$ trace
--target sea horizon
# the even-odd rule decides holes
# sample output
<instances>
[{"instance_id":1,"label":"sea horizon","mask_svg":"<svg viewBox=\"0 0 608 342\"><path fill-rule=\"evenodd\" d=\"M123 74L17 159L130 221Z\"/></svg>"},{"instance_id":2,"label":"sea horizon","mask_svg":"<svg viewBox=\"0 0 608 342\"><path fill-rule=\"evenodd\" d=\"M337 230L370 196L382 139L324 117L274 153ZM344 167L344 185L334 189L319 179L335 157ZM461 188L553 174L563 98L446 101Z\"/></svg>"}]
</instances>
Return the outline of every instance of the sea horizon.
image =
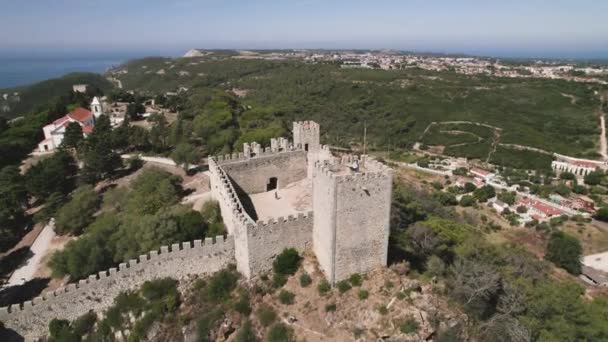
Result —
<instances>
[{"instance_id":1,"label":"sea horizon","mask_svg":"<svg viewBox=\"0 0 608 342\"><path fill-rule=\"evenodd\" d=\"M73 49L16 49L12 50L0 49L0 89L4 89L31 85L46 80L61 77L72 72L84 72L103 73L112 68L133 59L155 56L170 57L177 57L182 55L190 49L182 48L173 48L164 50L152 50L148 49L134 50L98 51L89 50L77 51ZM388 50L416 53L431 53L451 55L466 55L474 57L480 57L510 59L535 59L585 61L593 60L608 63L608 56L603 53L582 53L578 54L566 53L561 54L556 52L540 54L529 51L484 50L466 49L462 51L452 50L448 51L418 50L386 48ZM199 47L192 47L192 49L213 50L266 50L271 49L282 50L301 49L316 50L384 50L377 47L363 48L331 47L327 46L311 47L288 47L252 46L248 47L245 45L241 47L233 46Z\"/></svg>"}]
</instances>

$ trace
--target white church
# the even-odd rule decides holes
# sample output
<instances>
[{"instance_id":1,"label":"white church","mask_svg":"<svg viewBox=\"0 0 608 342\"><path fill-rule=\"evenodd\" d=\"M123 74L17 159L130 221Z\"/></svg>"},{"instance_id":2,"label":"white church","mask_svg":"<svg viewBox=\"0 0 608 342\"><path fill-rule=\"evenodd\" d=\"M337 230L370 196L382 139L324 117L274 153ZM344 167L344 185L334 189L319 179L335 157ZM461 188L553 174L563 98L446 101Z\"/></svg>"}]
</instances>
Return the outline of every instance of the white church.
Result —
<instances>
[{"instance_id":1,"label":"white church","mask_svg":"<svg viewBox=\"0 0 608 342\"><path fill-rule=\"evenodd\" d=\"M81 107L77 108L71 112L47 125L43 127L44 139L38 146L38 150L41 152L47 152L52 151L59 147L63 141L66 128L72 122L78 123L82 128L82 132L85 137L92 132L95 124L95 120L101 115L103 115L103 107L101 102L98 97L94 97L91 103L91 111Z\"/></svg>"}]
</instances>

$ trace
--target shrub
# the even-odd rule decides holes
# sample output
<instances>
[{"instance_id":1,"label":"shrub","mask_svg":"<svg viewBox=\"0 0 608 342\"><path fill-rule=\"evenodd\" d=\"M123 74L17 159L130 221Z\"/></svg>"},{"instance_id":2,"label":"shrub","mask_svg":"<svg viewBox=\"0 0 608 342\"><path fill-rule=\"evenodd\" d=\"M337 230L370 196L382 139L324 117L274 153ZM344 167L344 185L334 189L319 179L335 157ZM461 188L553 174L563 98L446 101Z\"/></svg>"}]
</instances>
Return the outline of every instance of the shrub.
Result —
<instances>
[{"instance_id":1,"label":"shrub","mask_svg":"<svg viewBox=\"0 0 608 342\"><path fill-rule=\"evenodd\" d=\"M287 275L291 275L295 273L299 267L300 263L300 257L297 252L294 248L285 249L273 262L273 269L275 273L280 274Z\"/></svg>"},{"instance_id":2,"label":"shrub","mask_svg":"<svg viewBox=\"0 0 608 342\"><path fill-rule=\"evenodd\" d=\"M353 273L349 278L350 283L354 286L358 287L362 285L363 279L361 275L357 273Z\"/></svg>"},{"instance_id":3,"label":"shrub","mask_svg":"<svg viewBox=\"0 0 608 342\"><path fill-rule=\"evenodd\" d=\"M358 293L358 297L360 300L364 300L368 298L369 296L369 292L367 290L361 289Z\"/></svg>"},{"instance_id":4,"label":"shrub","mask_svg":"<svg viewBox=\"0 0 608 342\"><path fill-rule=\"evenodd\" d=\"M275 323L271 328L268 333L267 338L268 342L289 342L294 340L293 330L289 327L284 324L280 323Z\"/></svg>"},{"instance_id":5,"label":"shrub","mask_svg":"<svg viewBox=\"0 0 608 342\"><path fill-rule=\"evenodd\" d=\"M281 291L279 294L279 300L282 304L289 305L293 304L294 302L295 294L294 294L291 292L285 290L281 290Z\"/></svg>"},{"instance_id":6,"label":"shrub","mask_svg":"<svg viewBox=\"0 0 608 342\"><path fill-rule=\"evenodd\" d=\"M303 273L300 277L300 285L303 287L308 287L312 282L312 278L307 273Z\"/></svg>"},{"instance_id":7,"label":"shrub","mask_svg":"<svg viewBox=\"0 0 608 342\"><path fill-rule=\"evenodd\" d=\"M266 304L261 304L257 311L257 316L261 324L265 327L269 326L270 325L277 319L277 315L273 308Z\"/></svg>"},{"instance_id":8,"label":"shrub","mask_svg":"<svg viewBox=\"0 0 608 342\"><path fill-rule=\"evenodd\" d=\"M247 291L243 289L240 293L239 299L234 303L234 310L246 316L248 316L251 312L251 308L249 300L249 295Z\"/></svg>"},{"instance_id":9,"label":"shrub","mask_svg":"<svg viewBox=\"0 0 608 342\"><path fill-rule=\"evenodd\" d=\"M419 324L414 318L410 317L400 324L400 331L405 334L409 334L414 333L418 330L419 326Z\"/></svg>"},{"instance_id":10,"label":"shrub","mask_svg":"<svg viewBox=\"0 0 608 342\"><path fill-rule=\"evenodd\" d=\"M325 306L325 311L328 312L332 312L336 311L337 307L335 303L330 303Z\"/></svg>"},{"instance_id":11,"label":"shrub","mask_svg":"<svg viewBox=\"0 0 608 342\"><path fill-rule=\"evenodd\" d=\"M215 273L209 280L207 284L204 289L204 294L207 299L213 302L219 302L224 300L228 298L230 294L235 287L238 279L238 274L230 270L225 269Z\"/></svg>"},{"instance_id":12,"label":"shrub","mask_svg":"<svg viewBox=\"0 0 608 342\"><path fill-rule=\"evenodd\" d=\"M552 262L556 265L563 268L570 273L574 275L580 275L582 266L580 260L582 253L582 247L579 241L574 237L559 231L552 234L546 248L545 259L546 259Z\"/></svg>"},{"instance_id":13,"label":"shrub","mask_svg":"<svg viewBox=\"0 0 608 342\"><path fill-rule=\"evenodd\" d=\"M327 282L328 281L324 279L318 284L317 288L320 295L324 295L328 293L331 289L331 285Z\"/></svg>"},{"instance_id":14,"label":"shrub","mask_svg":"<svg viewBox=\"0 0 608 342\"><path fill-rule=\"evenodd\" d=\"M377 309L380 314L383 315L384 315L388 314L388 308L384 305L379 305Z\"/></svg>"},{"instance_id":15,"label":"shrub","mask_svg":"<svg viewBox=\"0 0 608 342\"><path fill-rule=\"evenodd\" d=\"M344 293L351 289L351 286L348 281L344 280L341 281L337 283L337 288L339 289L340 293Z\"/></svg>"},{"instance_id":16,"label":"shrub","mask_svg":"<svg viewBox=\"0 0 608 342\"><path fill-rule=\"evenodd\" d=\"M283 286L284 286L287 281L287 276L283 274L276 273L273 275L272 282L274 288L279 288Z\"/></svg>"},{"instance_id":17,"label":"shrub","mask_svg":"<svg viewBox=\"0 0 608 342\"><path fill-rule=\"evenodd\" d=\"M468 207L472 206L475 204L476 200L473 196L469 195L463 195L459 203L461 205L459 206Z\"/></svg>"},{"instance_id":18,"label":"shrub","mask_svg":"<svg viewBox=\"0 0 608 342\"><path fill-rule=\"evenodd\" d=\"M251 323L248 319L239 330L236 335L235 342L252 342L257 341L256 336Z\"/></svg>"},{"instance_id":19,"label":"shrub","mask_svg":"<svg viewBox=\"0 0 608 342\"><path fill-rule=\"evenodd\" d=\"M433 276L440 276L444 274L445 270L445 264L442 259L434 255L432 255L428 260L426 264L427 271Z\"/></svg>"}]
</instances>

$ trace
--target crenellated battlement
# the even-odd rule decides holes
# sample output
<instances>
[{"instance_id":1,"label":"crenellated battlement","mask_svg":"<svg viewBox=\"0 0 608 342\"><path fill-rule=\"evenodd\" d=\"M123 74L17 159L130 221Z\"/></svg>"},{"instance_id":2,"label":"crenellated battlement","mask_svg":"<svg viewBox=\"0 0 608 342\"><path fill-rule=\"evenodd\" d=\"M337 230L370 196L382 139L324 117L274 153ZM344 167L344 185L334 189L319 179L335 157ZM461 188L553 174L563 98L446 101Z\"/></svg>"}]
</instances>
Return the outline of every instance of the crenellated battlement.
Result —
<instances>
[{"instance_id":1,"label":"crenellated battlement","mask_svg":"<svg viewBox=\"0 0 608 342\"><path fill-rule=\"evenodd\" d=\"M315 173L327 177L334 179L337 183L358 182L365 181L369 179L386 178L392 178L392 169L385 165L373 159L369 159L365 155L360 158L350 155L340 157L331 159L333 160L317 161L314 166ZM359 166L359 170L353 170L352 165L356 160Z\"/></svg>"},{"instance_id":2,"label":"crenellated battlement","mask_svg":"<svg viewBox=\"0 0 608 342\"><path fill-rule=\"evenodd\" d=\"M209 257L213 257L221 253L232 252L234 248L234 241L233 237L217 236L215 239L209 238L173 244L170 246L161 246L159 250L153 250L146 254L141 255L136 259L132 259L127 262L121 263L116 267L90 275L88 278L79 280L78 283L72 283L53 291L48 292L29 301L0 308L0 320L5 321L9 319L10 315L44 303L63 299L72 300L71 296L77 293L89 289L107 285L107 283L124 277L125 274L148 267L156 267L158 262L177 257L181 257L193 254L198 255L205 255Z\"/></svg>"},{"instance_id":3,"label":"crenellated battlement","mask_svg":"<svg viewBox=\"0 0 608 342\"><path fill-rule=\"evenodd\" d=\"M257 221L255 226L250 227L253 229L264 229L270 226L274 225L283 224L296 221L311 220L313 216L313 211L309 211L305 213L300 213L296 216L292 215L288 215L287 218L281 216L277 218L272 218L267 221Z\"/></svg>"}]
</instances>

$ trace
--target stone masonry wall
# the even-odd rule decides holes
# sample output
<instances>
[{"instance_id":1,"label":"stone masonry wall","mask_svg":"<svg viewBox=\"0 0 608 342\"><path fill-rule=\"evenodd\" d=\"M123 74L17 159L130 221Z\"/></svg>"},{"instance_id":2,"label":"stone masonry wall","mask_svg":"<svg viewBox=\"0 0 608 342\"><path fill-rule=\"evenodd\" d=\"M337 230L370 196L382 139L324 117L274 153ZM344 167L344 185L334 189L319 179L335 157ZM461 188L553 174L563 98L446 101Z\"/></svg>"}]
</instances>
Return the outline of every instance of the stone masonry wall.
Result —
<instances>
[{"instance_id":1,"label":"stone masonry wall","mask_svg":"<svg viewBox=\"0 0 608 342\"><path fill-rule=\"evenodd\" d=\"M301 253L308 248L312 247L313 212L311 211L306 214L300 214L296 217L289 215L286 220L283 216L268 222L259 222L254 226L247 227L247 234L249 258L249 267L251 274L255 275L267 272L272 269L272 263L275 257L287 248L294 248Z\"/></svg>"},{"instance_id":2,"label":"stone masonry wall","mask_svg":"<svg viewBox=\"0 0 608 342\"><path fill-rule=\"evenodd\" d=\"M335 232L336 192L336 185L335 176L319 162L314 165L312 182L313 186L313 201L314 225L312 237L313 243L313 249L321 268L324 272L327 278L331 281L334 270Z\"/></svg>"},{"instance_id":3,"label":"stone masonry wall","mask_svg":"<svg viewBox=\"0 0 608 342\"><path fill-rule=\"evenodd\" d=\"M134 260L119 265L118 269L114 268L101 272L97 275L91 275L88 279L82 280L77 284L72 284L19 305L13 305L8 308L0 308L0 319L8 329L12 329L23 336L27 342L47 334L49 322L55 318L73 320L90 311L101 312L111 306L115 298L120 292L137 289L146 281L167 277L178 279L183 279L192 275L200 275L213 273L234 262L234 240L230 237L226 238L219 236L214 243L212 238L179 244L173 244L170 248L166 246L161 247L160 251L153 251Z\"/></svg>"},{"instance_id":4,"label":"stone masonry wall","mask_svg":"<svg viewBox=\"0 0 608 342\"><path fill-rule=\"evenodd\" d=\"M300 150L265 154L249 159L240 159L229 161L225 159L218 163L228 175L242 190L248 194L252 194L265 192L268 182L271 177L277 177L279 189L289 184L307 178L307 163L306 152Z\"/></svg>"},{"instance_id":5,"label":"stone masonry wall","mask_svg":"<svg viewBox=\"0 0 608 342\"><path fill-rule=\"evenodd\" d=\"M354 273L365 273L377 267L386 265L387 259L392 182L392 170L375 161L363 159L364 172L348 175L339 175L331 170L331 166L319 161L315 166L313 181L313 206L315 219L313 233L313 248L321 266L329 281L333 283L347 278ZM353 162L350 157L344 157L339 164L348 165Z\"/></svg>"},{"instance_id":6,"label":"stone masonry wall","mask_svg":"<svg viewBox=\"0 0 608 342\"><path fill-rule=\"evenodd\" d=\"M387 264L387 260L392 184L392 172L372 173L350 177L337 178L336 237L335 270L335 282L347 278L354 273L365 273L373 269Z\"/></svg>"}]
</instances>

